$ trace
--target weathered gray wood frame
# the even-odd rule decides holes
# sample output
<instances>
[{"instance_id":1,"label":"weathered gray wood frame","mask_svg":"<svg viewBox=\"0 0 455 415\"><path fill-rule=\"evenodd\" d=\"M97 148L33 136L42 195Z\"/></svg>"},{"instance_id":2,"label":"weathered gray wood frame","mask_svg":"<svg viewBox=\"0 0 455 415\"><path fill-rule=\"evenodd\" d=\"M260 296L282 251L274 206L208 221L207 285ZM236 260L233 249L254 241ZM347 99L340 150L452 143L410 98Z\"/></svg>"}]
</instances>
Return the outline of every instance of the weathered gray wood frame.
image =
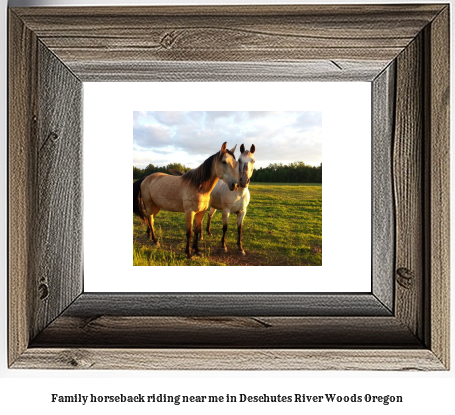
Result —
<instances>
[{"instance_id":1,"label":"weathered gray wood frame","mask_svg":"<svg viewBox=\"0 0 455 415\"><path fill-rule=\"evenodd\" d=\"M9 361L10 368L181 369L307 369L444 370L449 368L449 5L417 5L184 7L70 8L16 8L9 11ZM359 294L292 293L288 294L104 294L83 292L82 194L82 140L81 117L83 81L103 81L261 81L358 80L371 82L373 103L372 252L372 293ZM341 277L350 270L340 270Z\"/></svg>"}]
</instances>

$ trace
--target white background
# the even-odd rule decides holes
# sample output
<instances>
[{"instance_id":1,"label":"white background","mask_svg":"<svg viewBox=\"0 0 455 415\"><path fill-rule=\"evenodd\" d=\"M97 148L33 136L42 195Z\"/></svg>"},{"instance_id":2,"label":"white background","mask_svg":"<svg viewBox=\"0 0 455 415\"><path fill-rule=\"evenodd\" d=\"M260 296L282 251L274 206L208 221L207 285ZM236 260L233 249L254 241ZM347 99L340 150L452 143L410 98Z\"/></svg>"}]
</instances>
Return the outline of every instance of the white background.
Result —
<instances>
[{"instance_id":1,"label":"white background","mask_svg":"<svg viewBox=\"0 0 455 415\"><path fill-rule=\"evenodd\" d=\"M392 414L401 415L405 413L419 414L436 413L447 414L453 411L454 404L453 391L455 387L454 371L425 373L409 372L343 372L269 371L265 372L223 371L204 372L200 371L119 372L115 371L52 371L10 370L6 368L6 214L6 1L2 0L1 16L3 33L0 37L1 54L3 63L0 67L0 101L2 109L0 113L1 149L0 189L4 202L0 204L1 214L0 228L1 238L0 262L2 269L0 290L2 309L0 345L0 376L7 379L0 379L0 410L4 413L45 413L49 415L58 414L100 414L100 407L83 407L77 404L61 405L50 404L50 393L70 394L79 393L111 394L126 393L220 394L227 393L271 393L275 394L302 393L315 394L328 393L351 394L355 393L402 394L405 398L405 404L398 406L369 406L349 404L334 407L316 406L249 405L232 407L219 405L215 408L208 405L193 407L175 406L138 408L129 406L113 405L101 407L113 414L123 414L127 411L137 414L168 413L188 413L213 414L215 410L220 414L245 413L268 410L281 411L289 414L320 413L381 414ZM60 5L86 5L95 3L90 1L52 0L11 0L11 6L62 4ZM98 0L96 4L125 4L124 2L112 0ZM135 4L156 4L156 2L135 0ZM189 1L168 1L173 4L198 3ZM338 3L336 0L316 3ZM451 333L455 332L452 318ZM286 0L286 3L299 3L292 0ZM382 0L368 3L386 3ZM454 80L452 71L452 86Z\"/></svg>"},{"instance_id":2,"label":"white background","mask_svg":"<svg viewBox=\"0 0 455 415\"><path fill-rule=\"evenodd\" d=\"M262 83L84 83L84 291L89 292L101 291L108 292L173 292L371 292L371 244L358 242L371 240L371 83ZM164 110L208 110L296 110L322 111L323 115L323 266L291 267L236 267L234 273L232 267L145 267L132 267L131 176L133 131L132 125L133 111ZM256 161L260 156L260 146L256 142ZM229 147L242 143L228 142ZM340 270L351 271L340 276ZM109 174L99 174L106 168ZM160 213L155 220L159 226ZM250 191L254 200L254 187ZM99 215L101 206L103 217ZM214 146L213 153L219 150Z\"/></svg>"}]
</instances>

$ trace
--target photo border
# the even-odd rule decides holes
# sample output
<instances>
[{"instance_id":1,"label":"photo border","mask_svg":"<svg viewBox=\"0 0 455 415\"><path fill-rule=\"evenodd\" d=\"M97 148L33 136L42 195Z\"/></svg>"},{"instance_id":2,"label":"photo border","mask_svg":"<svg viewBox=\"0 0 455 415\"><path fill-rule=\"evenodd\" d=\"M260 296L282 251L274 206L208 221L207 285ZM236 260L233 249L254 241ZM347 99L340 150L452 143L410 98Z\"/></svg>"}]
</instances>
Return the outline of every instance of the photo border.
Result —
<instances>
[{"instance_id":1,"label":"photo border","mask_svg":"<svg viewBox=\"0 0 455 415\"><path fill-rule=\"evenodd\" d=\"M449 370L449 5L420 5L115 7L9 8L9 140L8 144L9 244L9 368L175 369L424 370ZM84 293L83 285L82 184L82 81L242 81L331 80L372 81L373 170L372 261L372 292L363 294L178 294L116 294ZM203 24L209 15L211 25Z\"/></svg>"}]
</instances>

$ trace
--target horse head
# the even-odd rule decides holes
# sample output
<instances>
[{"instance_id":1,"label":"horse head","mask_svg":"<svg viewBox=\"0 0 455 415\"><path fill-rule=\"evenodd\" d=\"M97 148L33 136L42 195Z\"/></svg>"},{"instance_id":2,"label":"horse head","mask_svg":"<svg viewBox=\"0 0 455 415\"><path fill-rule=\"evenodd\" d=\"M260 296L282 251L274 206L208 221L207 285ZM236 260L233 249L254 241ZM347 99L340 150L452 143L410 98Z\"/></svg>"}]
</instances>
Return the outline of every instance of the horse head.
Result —
<instances>
[{"instance_id":1,"label":"horse head","mask_svg":"<svg viewBox=\"0 0 455 415\"><path fill-rule=\"evenodd\" d=\"M250 182L250 179L253 173L255 160L254 151L255 153L255 144L251 145L250 150L246 150L243 143L240 148L241 154L239 158L238 164L239 170L239 183L241 187L246 188Z\"/></svg>"},{"instance_id":2,"label":"horse head","mask_svg":"<svg viewBox=\"0 0 455 415\"><path fill-rule=\"evenodd\" d=\"M216 165L216 174L218 178L223 180L228 186L231 191L237 190L239 181L238 173L237 168L237 162L234 155L237 144L233 149L229 150L227 148L226 142L224 142L219 153L218 162Z\"/></svg>"}]
</instances>

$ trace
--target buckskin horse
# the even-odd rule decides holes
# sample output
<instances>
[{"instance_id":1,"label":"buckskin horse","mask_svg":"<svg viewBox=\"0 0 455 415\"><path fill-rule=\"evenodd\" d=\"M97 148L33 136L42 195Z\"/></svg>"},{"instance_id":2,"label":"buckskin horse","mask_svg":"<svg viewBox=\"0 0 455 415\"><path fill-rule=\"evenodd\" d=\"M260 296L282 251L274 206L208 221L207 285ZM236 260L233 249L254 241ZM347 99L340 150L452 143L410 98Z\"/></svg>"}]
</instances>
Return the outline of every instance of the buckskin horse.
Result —
<instances>
[{"instance_id":1,"label":"buckskin horse","mask_svg":"<svg viewBox=\"0 0 455 415\"><path fill-rule=\"evenodd\" d=\"M195 255L199 255L198 238L202 231L202 219L209 205L211 193L220 178L232 192L237 190L239 181L237 162L234 155L236 145L232 150L228 150L225 142L219 151L207 159L198 167L180 176L175 176L162 173L154 173L133 183L133 211L147 226L147 233L155 245L160 246L154 229L154 218L161 209L168 211L185 213L186 233L186 247L185 252L188 258L192 257L190 242L193 231L193 219L195 224L195 231L192 248ZM145 213L141 206L141 200L145 208Z\"/></svg>"}]
</instances>

